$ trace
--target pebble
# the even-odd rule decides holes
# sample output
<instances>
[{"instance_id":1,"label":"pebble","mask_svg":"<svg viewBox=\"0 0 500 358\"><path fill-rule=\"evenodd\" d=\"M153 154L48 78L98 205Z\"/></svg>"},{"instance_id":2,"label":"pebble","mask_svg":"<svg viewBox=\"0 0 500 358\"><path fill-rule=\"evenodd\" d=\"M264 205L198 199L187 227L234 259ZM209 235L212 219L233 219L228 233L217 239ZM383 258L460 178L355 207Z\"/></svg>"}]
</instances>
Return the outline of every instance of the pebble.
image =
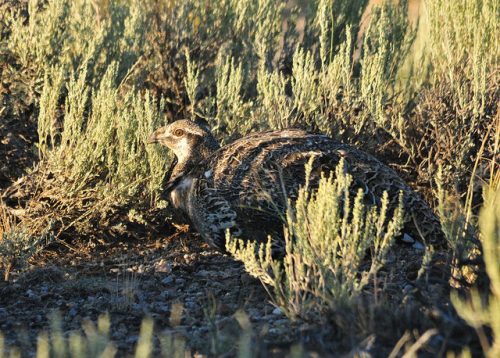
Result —
<instances>
[{"instance_id":1,"label":"pebble","mask_svg":"<svg viewBox=\"0 0 500 358\"><path fill-rule=\"evenodd\" d=\"M212 276L212 273L208 271L204 270L201 270L197 272L196 275L202 277L208 277Z\"/></svg>"},{"instance_id":2,"label":"pebble","mask_svg":"<svg viewBox=\"0 0 500 358\"><path fill-rule=\"evenodd\" d=\"M169 305L164 304L161 304L157 305L157 307L158 308L160 312L167 313L171 310L170 309Z\"/></svg>"},{"instance_id":3,"label":"pebble","mask_svg":"<svg viewBox=\"0 0 500 358\"><path fill-rule=\"evenodd\" d=\"M167 290L160 292L160 297L162 300L166 300L174 297L175 293L172 292L168 290Z\"/></svg>"},{"instance_id":4,"label":"pebble","mask_svg":"<svg viewBox=\"0 0 500 358\"><path fill-rule=\"evenodd\" d=\"M195 301L191 299L187 299L184 304L185 308L192 310L195 309L198 305Z\"/></svg>"},{"instance_id":5,"label":"pebble","mask_svg":"<svg viewBox=\"0 0 500 358\"><path fill-rule=\"evenodd\" d=\"M412 244L416 241L411 236L405 233L404 234L402 240L402 241L406 243Z\"/></svg>"},{"instance_id":6,"label":"pebble","mask_svg":"<svg viewBox=\"0 0 500 358\"><path fill-rule=\"evenodd\" d=\"M171 276L167 276L161 280L161 283L165 285L172 285L174 282L174 278Z\"/></svg>"},{"instance_id":7,"label":"pebble","mask_svg":"<svg viewBox=\"0 0 500 358\"><path fill-rule=\"evenodd\" d=\"M283 329L279 329L274 327L268 330L268 333L271 335L280 335L280 334L282 330Z\"/></svg>"},{"instance_id":8,"label":"pebble","mask_svg":"<svg viewBox=\"0 0 500 358\"><path fill-rule=\"evenodd\" d=\"M254 308L250 308L246 310L251 319L256 320L260 320L262 316L262 312L261 314L260 310Z\"/></svg>"},{"instance_id":9,"label":"pebble","mask_svg":"<svg viewBox=\"0 0 500 358\"><path fill-rule=\"evenodd\" d=\"M425 250L425 246L421 243L420 242L416 242L413 244L413 248L417 250L421 251Z\"/></svg>"},{"instance_id":10,"label":"pebble","mask_svg":"<svg viewBox=\"0 0 500 358\"><path fill-rule=\"evenodd\" d=\"M410 293L413 288L413 286L409 284L406 284L403 288L403 293L406 294Z\"/></svg>"},{"instance_id":11,"label":"pebble","mask_svg":"<svg viewBox=\"0 0 500 358\"><path fill-rule=\"evenodd\" d=\"M134 303L133 303L131 307L132 311L137 314L141 314L144 313L144 306L142 304Z\"/></svg>"},{"instance_id":12,"label":"pebble","mask_svg":"<svg viewBox=\"0 0 500 358\"><path fill-rule=\"evenodd\" d=\"M277 307L273 309L272 314L275 315L283 315L283 311L278 307Z\"/></svg>"},{"instance_id":13,"label":"pebble","mask_svg":"<svg viewBox=\"0 0 500 358\"><path fill-rule=\"evenodd\" d=\"M185 284L186 280L181 278L177 278L176 277L175 282L177 285L181 285L181 286Z\"/></svg>"},{"instance_id":14,"label":"pebble","mask_svg":"<svg viewBox=\"0 0 500 358\"><path fill-rule=\"evenodd\" d=\"M155 272L164 273L171 273L172 270L171 265L170 265L163 259L162 259L157 263L155 265L155 269L154 267Z\"/></svg>"},{"instance_id":15,"label":"pebble","mask_svg":"<svg viewBox=\"0 0 500 358\"><path fill-rule=\"evenodd\" d=\"M138 336L136 335L132 335L130 336L125 339L126 343L131 345L136 343L138 340Z\"/></svg>"},{"instance_id":16,"label":"pebble","mask_svg":"<svg viewBox=\"0 0 500 358\"><path fill-rule=\"evenodd\" d=\"M285 326L289 324L290 323L288 319L279 319L274 322L275 327L276 326Z\"/></svg>"},{"instance_id":17,"label":"pebble","mask_svg":"<svg viewBox=\"0 0 500 358\"><path fill-rule=\"evenodd\" d=\"M74 307L73 307L68 311L70 312L68 312L71 317L72 317L76 316L78 312L76 308Z\"/></svg>"},{"instance_id":18,"label":"pebble","mask_svg":"<svg viewBox=\"0 0 500 358\"><path fill-rule=\"evenodd\" d=\"M41 301L41 299L39 295L34 292L30 289L26 291L26 296L31 300L35 302L37 302Z\"/></svg>"}]
</instances>

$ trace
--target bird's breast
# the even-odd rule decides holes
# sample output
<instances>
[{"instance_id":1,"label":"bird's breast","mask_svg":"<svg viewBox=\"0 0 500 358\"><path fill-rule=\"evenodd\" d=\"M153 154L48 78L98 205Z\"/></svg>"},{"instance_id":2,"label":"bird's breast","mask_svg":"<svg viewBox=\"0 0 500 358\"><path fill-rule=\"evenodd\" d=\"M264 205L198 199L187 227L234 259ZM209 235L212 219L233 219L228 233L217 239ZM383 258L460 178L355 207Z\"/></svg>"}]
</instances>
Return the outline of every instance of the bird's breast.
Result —
<instances>
[{"instance_id":1,"label":"bird's breast","mask_svg":"<svg viewBox=\"0 0 500 358\"><path fill-rule=\"evenodd\" d=\"M179 182L173 189L170 193L170 200L173 206L177 209L181 209L187 212L188 207L189 194L193 186L194 179L191 177L186 177Z\"/></svg>"}]
</instances>

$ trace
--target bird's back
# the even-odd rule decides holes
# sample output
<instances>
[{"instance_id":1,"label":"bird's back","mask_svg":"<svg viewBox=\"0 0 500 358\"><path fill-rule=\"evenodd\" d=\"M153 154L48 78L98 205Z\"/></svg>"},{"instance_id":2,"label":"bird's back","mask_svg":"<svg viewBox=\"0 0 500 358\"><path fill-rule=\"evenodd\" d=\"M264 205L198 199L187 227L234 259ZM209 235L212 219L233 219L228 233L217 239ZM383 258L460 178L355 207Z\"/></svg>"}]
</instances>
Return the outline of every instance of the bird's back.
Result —
<instances>
[{"instance_id":1,"label":"bird's back","mask_svg":"<svg viewBox=\"0 0 500 358\"><path fill-rule=\"evenodd\" d=\"M230 229L232 233L245 239L266 242L268 234L274 237L283 237L283 222L288 198L295 199L299 189L305 182L305 164L314 156L310 182L312 187L317 186L321 172L327 173L335 169L342 157L345 161L347 172L353 176L355 186L364 188L368 202L379 203L384 191L388 192L393 207L397 205L398 193L403 190L407 225L413 236L421 234L427 239L432 240L441 235L439 222L425 202L391 169L370 155L347 145L339 143L326 136L310 134L301 130L283 130L252 134L223 147L201 162L187 174L192 182L185 209L196 228L211 245L224 250L226 229Z\"/></svg>"}]
</instances>

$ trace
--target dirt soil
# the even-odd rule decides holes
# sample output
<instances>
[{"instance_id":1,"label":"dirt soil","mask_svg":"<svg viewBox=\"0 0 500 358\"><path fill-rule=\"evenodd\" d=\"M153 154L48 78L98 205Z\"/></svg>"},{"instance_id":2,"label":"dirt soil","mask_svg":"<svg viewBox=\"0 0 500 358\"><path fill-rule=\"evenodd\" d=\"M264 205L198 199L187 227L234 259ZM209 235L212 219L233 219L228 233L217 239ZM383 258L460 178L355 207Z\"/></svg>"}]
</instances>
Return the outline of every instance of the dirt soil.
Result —
<instances>
[{"instance_id":1,"label":"dirt soil","mask_svg":"<svg viewBox=\"0 0 500 358\"><path fill-rule=\"evenodd\" d=\"M132 353L137 340L140 324L144 316L154 319L156 332L171 333L185 337L193 351L216 354L231 351L237 343L241 330L233 314L239 309L245 310L254 324L254 331L263 332L266 338L263 342L266 351L271 349L268 342L288 343L297 338L291 336L290 322L268 302L268 297L260 283L245 273L241 265L229 257L210 250L196 235L181 230L176 234L159 238L155 241L118 243L106 247L90 248L79 247L74 251L57 247L36 258L36 263L23 273L15 272L11 283L0 283L0 330L4 333L7 344L21 345L23 352L33 352L37 334L49 327L48 313L55 310L61 314L64 331L78 330L86 319L95 321L100 314L109 313L111 320L111 338L121 353ZM178 308L180 303L183 309L181 323L172 327L170 320L172 308ZM216 337L218 342L216 347L210 346Z\"/></svg>"},{"instance_id":2,"label":"dirt soil","mask_svg":"<svg viewBox=\"0 0 500 358\"><path fill-rule=\"evenodd\" d=\"M111 321L111 339L119 350L118 357L133 353L142 319L148 317L154 319L155 333L184 338L191 353L214 356L235 354L242 330L235 316L236 311L243 310L250 319L254 343L251 347L262 356L286 356L294 344L299 343L308 350L322 356L330 356L339 349L343 349L337 327L327 319L320 322L290 321L271 302L261 283L247 274L241 264L230 257L210 249L196 233L189 232L186 225L173 232L157 238L114 243L107 245L82 245L78 247L55 245L33 259L30 267L13 273L10 283L0 282L0 330L5 336L7 345L17 345L29 356L35 352L36 336L49 327L51 311L61 314L63 332L80 330L83 323L88 320L95 322L100 314L109 313ZM413 259L421 255L421 250L410 245L398 244L398 248L389 260L393 269L381 272L378 287L370 287L368 291L380 296L380 300L400 300L408 316L397 319L415 320L415 326L420 326L422 318L429 321L448 309L438 302L447 296L446 281L435 271L423 291L414 281L420 264ZM384 335L382 331L377 345L372 342L356 342L357 350L368 351L390 352L390 347L384 347ZM431 356L439 351L445 337L438 335L425 351ZM183 309L180 322L172 322L171 317L179 307ZM398 322L403 328L407 323Z\"/></svg>"}]
</instances>

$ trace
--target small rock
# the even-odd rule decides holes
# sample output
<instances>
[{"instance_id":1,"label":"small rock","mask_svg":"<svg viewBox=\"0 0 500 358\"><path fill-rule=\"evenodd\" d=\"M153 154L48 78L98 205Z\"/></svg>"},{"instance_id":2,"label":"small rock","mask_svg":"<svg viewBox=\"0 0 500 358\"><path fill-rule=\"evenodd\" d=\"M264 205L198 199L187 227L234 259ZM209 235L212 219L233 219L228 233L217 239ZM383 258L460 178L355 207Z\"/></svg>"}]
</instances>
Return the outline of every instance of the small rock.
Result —
<instances>
[{"instance_id":1,"label":"small rock","mask_svg":"<svg viewBox=\"0 0 500 358\"><path fill-rule=\"evenodd\" d=\"M409 284L406 284L403 288L403 293L406 294L410 293L413 288L413 286Z\"/></svg>"},{"instance_id":2,"label":"small rock","mask_svg":"<svg viewBox=\"0 0 500 358\"><path fill-rule=\"evenodd\" d=\"M162 279L161 283L168 286L168 285L172 285L174 282L174 278L171 276L166 276L166 277Z\"/></svg>"},{"instance_id":3,"label":"small rock","mask_svg":"<svg viewBox=\"0 0 500 358\"><path fill-rule=\"evenodd\" d=\"M273 327L274 328L270 328L268 331L268 334L273 335L279 335L281 334L281 330L278 329Z\"/></svg>"},{"instance_id":4,"label":"small rock","mask_svg":"<svg viewBox=\"0 0 500 358\"><path fill-rule=\"evenodd\" d=\"M163 291L160 293L160 297L162 300L166 300L174 297L175 294L170 291L166 290L167 291Z\"/></svg>"},{"instance_id":5,"label":"small rock","mask_svg":"<svg viewBox=\"0 0 500 358\"><path fill-rule=\"evenodd\" d=\"M163 259L162 259L157 263L155 265L155 272L167 273L171 273L172 270L170 265Z\"/></svg>"},{"instance_id":6,"label":"small rock","mask_svg":"<svg viewBox=\"0 0 500 358\"><path fill-rule=\"evenodd\" d=\"M252 320L260 320L262 316L262 313L257 309L253 308L249 308L248 310L248 314Z\"/></svg>"},{"instance_id":7,"label":"small rock","mask_svg":"<svg viewBox=\"0 0 500 358\"><path fill-rule=\"evenodd\" d=\"M413 244L413 248L417 250L421 251L425 250L425 246L421 243L420 242L416 242Z\"/></svg>"},{"instance_id":8,"label":"small rock","mask_svg":"<svg viewBox=\"0 0 500 358\"><path fill-rule=\"evenodd\" d=\"M138 340L138 336L134 335L132 335L126 338L126 343L129 344L135 344Z\"/></svg>"},{"instance_id":9,"label":"small rock","mask_svg":"<svg viewBox=\"0 0 500 358\"><path fill-rule=\"evenodd\" d=\"M170 311L170 307L168 305L164 304L160 304L157 306L159 311L165 313L171 312Z\"/></svg>"},{"instance_id":10,"label":"small rock","mask_svg":"<svg viewBox=\"0 0 500 358\"><path fill-rule=\"evenodd\" d=\"M197 308L198 304L193 300L189 298L187 298L184 304L185 308L192 310L196 308Z\"/></svg>"},{"instance_id":11,"label":"small rock","mask_svg":"<svg viewBox=\"0 0 500 358\"><path fill-rule=\"evenodd\" d=\"M412 244L416 241L411 236L406 233L404 233L402 240L402 241L406 243Z\"/></svg>"},{"instance_id":12,"label":"small rock","mask_svg":"<svg viewBox=\"0 0 500 358\"><path fill-rule=\"evenodd\" d=\"M272 314L275 315L283 315L283 314L282 310L278 307L277 306L274 310L273 308Z\"/></svg>"},{"instance_id":13,"label":"small rock","mask_svg":"<svg viewBox=\"0 0 500 358\"><path fill-rule=\"evenodd\" d=\"M6 145L10 143L13 139L13 134L10 132L5 136L4 137L1 141L2 144Z\"/></svg>"},{"instance_id":14,"label":"small rock","mask_svg":"<svg viewBox=\"0 0 500 358\"><path fill-rule=\"evenodd\" d=\"M210 277L212 274L209 272L205 270L201 270L197 272L196 275L202 277Z\"/></svg>"},{"instance_id":15,"label":"small rock","mask_svg":"<svg viewBox=\"0 0 500 358\"><path fill-rule=\"evenodd\" d=\"M175 281L175 282L177 285L181 285L181 286L185 284L186 280L185 282L185 279L180 278L176 278Z\"/></svg>"},{"instance_id":16,"label":"small rock","mask_svg":"<svg viewBox=\"0 0 500 358\"><path fill-rule=\"evenodd\" d=\"M290 324L288 323L290 323L288 319L279 319L274 322L275 327L276 326L286 326Z\"/></svg>"},{"instance_id":17,"label":"small rock","mask_svg":"<svg viewBox=\"0 0 500 358\"><path fill-rule=\"evenodd\" d=\"M136 314L140 314L144 313L144 306L142 304L134 303L131 306L132 311Z\"/></svg>"},{"instance_id":18,"label":"small rock","mask_svg":"<svg viewBox=\"0 0 500 358\"><path fill-rule=\"evenodd\" d=\"M184 260L188 263L192 262L196 257L196 255L194 254L185 254L184 256Z\"/></svg>"},{"instance_id":19,"label":"small rock","mask_svg":"<svg viewBox=\"0 0 500 358\"><path fill-rule=\"evenodd\" d=\"M26 296L31 300L37 302L41 301L41 299L39 295L34 292L30 289L29 288L26 292Z\"/></svg>"}]
</instances>

